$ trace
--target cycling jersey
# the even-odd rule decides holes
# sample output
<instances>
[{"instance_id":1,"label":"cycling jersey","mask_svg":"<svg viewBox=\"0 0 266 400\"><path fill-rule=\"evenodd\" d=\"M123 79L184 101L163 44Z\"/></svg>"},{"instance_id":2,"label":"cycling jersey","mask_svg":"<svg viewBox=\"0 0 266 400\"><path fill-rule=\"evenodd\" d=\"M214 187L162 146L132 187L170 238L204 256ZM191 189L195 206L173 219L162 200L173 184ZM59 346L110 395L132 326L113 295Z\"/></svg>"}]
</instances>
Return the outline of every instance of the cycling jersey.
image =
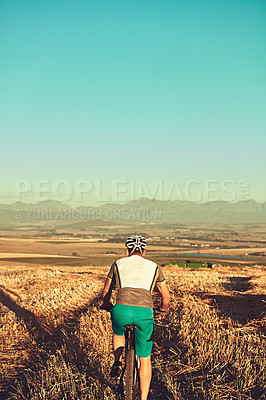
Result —
<instances>
[{"instance_id":1,"label":"cycling jersey","mask_svg":"<svg viewBox=\"0 0 266 400\"><path fill-rule=\"evenodd\" d=\"M153 307L152 297L151 295L156 283L161 283L165 280L161 268L155 263L138 255L134 255L122 258L113 263L107 277L112 280L115 279L116 286L118 289L116 304L121 304L140 305L151 308Z\"/></svg>"}]
</instances>

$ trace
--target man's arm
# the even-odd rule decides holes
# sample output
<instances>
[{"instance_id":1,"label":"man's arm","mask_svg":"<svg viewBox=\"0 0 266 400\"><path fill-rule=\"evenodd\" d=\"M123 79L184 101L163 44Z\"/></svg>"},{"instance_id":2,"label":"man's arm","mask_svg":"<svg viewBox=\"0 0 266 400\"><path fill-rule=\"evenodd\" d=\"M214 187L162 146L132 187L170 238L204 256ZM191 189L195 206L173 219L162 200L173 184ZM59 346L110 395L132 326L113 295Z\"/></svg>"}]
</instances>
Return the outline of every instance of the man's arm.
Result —
<instances>
[{"instance_id":1,"label":"man's arm","mask_svg":"<svg viewBox=\"0 0 266 400\"><path fill-rule=\"evenodd\" d=\"M103 304L103 308L109 308L110 304L111 306L110 299L112 294L112 290L113 290L115 286L115 280L108 277L107 278L105 282L102 294Z\"/></svg>"},{"instance_id":2,"label":"man's arm","mask_svg":"<svg viewBox=\"0 0 266 400\"><path fill-rule=\"evenodd\" d=\"M110 269L105 282L102 294L103 304L103 308L108 307L111 305L110 300L112 292L115 286L115 282L114 269L116 263L113 263Z\"/></svg>"},{"instance_id":3,"label":"man's arm","mask_svg":"<svg viewBox=\"0 0 266 400\"><path fill-rule=\"evenodd\" d=\"M109 293L109 302L110 300L111 295L111 291L110 289L112 280L109 278L107 278L105 282L102 294L103 303L104 301L105 303L108 298L108 297L106 297Z\"/></svg>"},{"instance_id":4,"label":"man's arm","mask_svg":"<svg viewBox=\"0 0 266 400\"><path fill-rule=\"evenodd\" d=\"M162 305L159 307L161 311L165 311L168 306L170 302L170 294L169 289L167 285L166 281L162 281L164 282L158 282L156 285L158 289L162 296Z\"/></svg>"}]
</instances>

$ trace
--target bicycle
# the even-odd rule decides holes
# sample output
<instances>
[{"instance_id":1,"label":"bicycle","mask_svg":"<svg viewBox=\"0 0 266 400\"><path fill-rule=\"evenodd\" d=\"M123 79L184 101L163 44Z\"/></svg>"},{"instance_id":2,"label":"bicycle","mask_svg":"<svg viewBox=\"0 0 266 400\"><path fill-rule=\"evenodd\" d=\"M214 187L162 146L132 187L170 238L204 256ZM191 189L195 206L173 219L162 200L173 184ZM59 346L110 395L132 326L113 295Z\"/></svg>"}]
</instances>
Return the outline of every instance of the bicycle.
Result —
<instances>
[{"instance_id":1,"label":"bicycle","mask_svg":"<svg viewBox=\"0 0 266 400\"><path fill-rule=\"evenodd\" d=\"M119 386L121 391L123 395L124 400L130 400L137 399L140 394L140 382L139 373L140 361L139 356L136 355L135 350L135 330L137 326L133 324L128 324L130 325L125 325L126 330L125 333L125 343L124 364L119 381ZM111 303L107 306L103 304L100 307L100 309L111 313L113 306Z\"/></svg>"},{"instance_id":2,"label":"bicycle","mask_svg":"<svg viewBox=\"0 0 266 400\"><path fill-rule=\"evenodd\" d=\"M140 397L140 379L139 375L140 361L139 356L136 355L135 348L135 330L138 325L130 324L125 326L126 330L125 335L125 343L124 364L119 381L120 389L123 395L123 400L138 400ZM107 307L104 305L100 306L100 309L107 311L111 313L113 306L111 303L109 307ZM158 307L154 310L158 312L164 313L164 310L160 310L160 307Z\"/></svg>"}]
</instances>

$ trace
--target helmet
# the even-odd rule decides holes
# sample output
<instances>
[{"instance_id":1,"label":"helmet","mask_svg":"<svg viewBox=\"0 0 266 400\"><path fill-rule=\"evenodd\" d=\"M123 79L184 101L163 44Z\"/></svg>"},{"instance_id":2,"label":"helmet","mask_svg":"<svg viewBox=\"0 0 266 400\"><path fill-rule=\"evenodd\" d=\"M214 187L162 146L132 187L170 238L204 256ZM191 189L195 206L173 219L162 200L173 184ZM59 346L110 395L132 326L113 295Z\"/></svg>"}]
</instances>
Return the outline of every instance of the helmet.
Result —
<instances>
[{"instance_id":1,"label":"helmet","mask_svg":"<svg viewBox=\"0 0 266 400\"><path fill-rule=\"evenodd\" d=\"M146 240L143 236L139 235L130 235L126 240L125 245L129 251L129 254L131 254L135 252L135 251L139 251L142 255L143 250L146 248Z\"/></svg>"}]
</instances>

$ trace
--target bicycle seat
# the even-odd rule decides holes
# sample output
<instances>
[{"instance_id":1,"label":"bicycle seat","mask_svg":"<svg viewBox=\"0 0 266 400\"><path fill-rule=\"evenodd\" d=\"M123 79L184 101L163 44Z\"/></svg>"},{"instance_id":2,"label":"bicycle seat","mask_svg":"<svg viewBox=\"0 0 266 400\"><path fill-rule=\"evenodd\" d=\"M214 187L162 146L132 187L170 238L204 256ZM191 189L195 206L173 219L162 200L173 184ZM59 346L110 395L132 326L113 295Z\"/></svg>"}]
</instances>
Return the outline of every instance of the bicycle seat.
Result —
<instances>
[{"instance_id":1,"label":"bicycle seat","mask_svg":"<svg viewBox=\"0 0 266 400\"><path fill-rule=\"evenodd\" d=\"M131 330L129 329L138 328L138 326L134 324L128 324L123 326L126 327L124 328Z\"/></svg>"}]
</instances>

